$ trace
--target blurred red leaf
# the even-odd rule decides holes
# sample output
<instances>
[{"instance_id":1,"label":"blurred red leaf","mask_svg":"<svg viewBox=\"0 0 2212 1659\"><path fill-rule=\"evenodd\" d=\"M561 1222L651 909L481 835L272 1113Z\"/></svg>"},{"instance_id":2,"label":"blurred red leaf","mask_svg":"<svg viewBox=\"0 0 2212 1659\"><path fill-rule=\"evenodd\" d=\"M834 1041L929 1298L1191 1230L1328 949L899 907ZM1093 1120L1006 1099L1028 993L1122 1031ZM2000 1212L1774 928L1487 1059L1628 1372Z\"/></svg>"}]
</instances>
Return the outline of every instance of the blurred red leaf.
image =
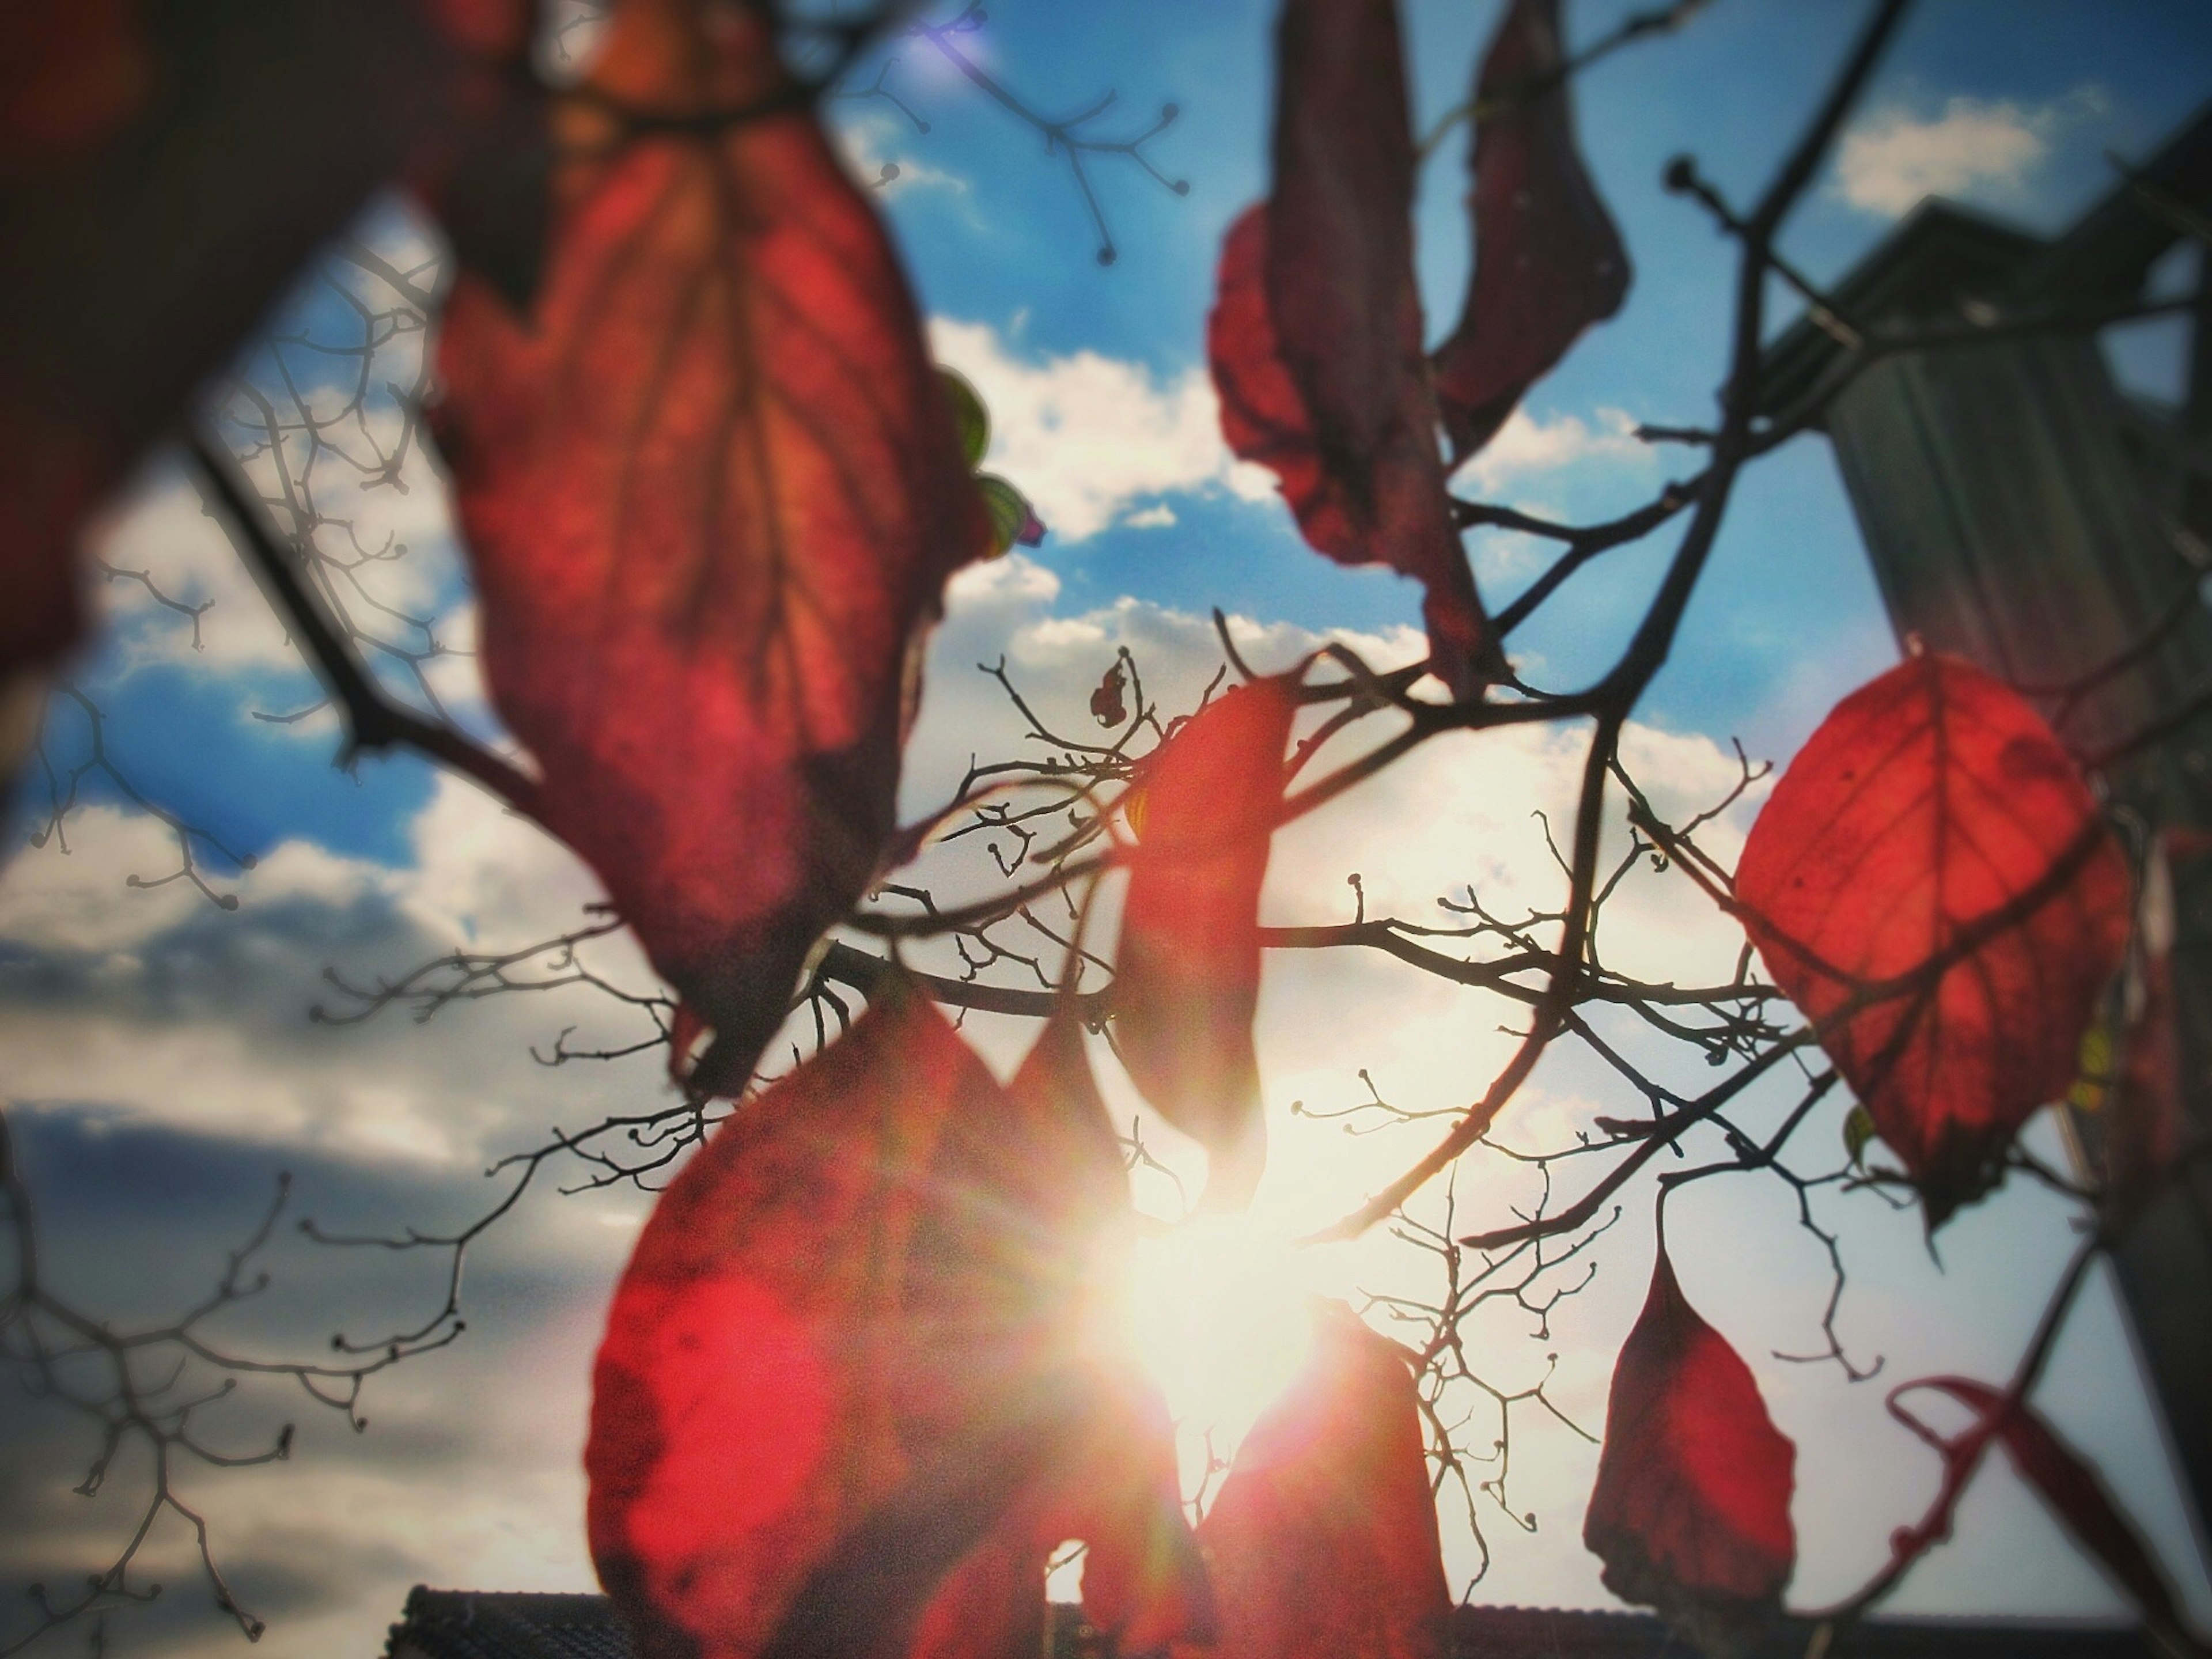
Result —
<instances>
[{"instance_id":1,"label":"blurred red leaf","mask_svg":"<svg viewBox=\"0 0 2212 1659\"><path fill-rule=\"evenodd\" d=\"M1480 449L1501 427L1529 386L1554 366L1587 327L1618 311L1630 284L1631 267L1625 246L1583 165L1577 148L1556 0L1513 0L1485 58L1474 94L1479 111L1470 154L1470 208L1475 238L1474 268L1461 321L1435 355L1436 392L1456 462Z\"/></svg>"},{"instance_id":2,"label":"blurred red leaf","mask_svg":"<svg viewBox=\"0 0 2212 1659\"><path fill-rule=\"evenodd\" d=\"M182 416L192 389L222 364L274 295L378 186L401 174L423 148L469 123L459 94L465 67L420 5L338 0L243 0L224 5L140 5L124 0L12 8L9 52L0 82L0 685L52 663L76 641L82 623L75 546L84 516L137 460L144 446Z\"/></svg>"},{"instance_id":3,"label":"blurred red leaf","mask_svg":"<svg viewBox=\"0 0 2212 1659\"><path fill-rule=\"evenodd\" d=\"M1207 1203L1241 1208L1255 1186L1266 1156L1252 1030L1260 973L1258 904L1285 781L1284 754L1297 704L1294 688L1285 681L1267 678L1232 690L1182 726L1143 769L1141 839L1132 858L1113 991L1116 1047L1138 1088L1173 1124L1204 1145L1211 1156Z\"/></svg>"},{"instance_id":4,"label":"blurred red leaf","mask_svg":"<svg viewBox=\"0 0 2212 1659\"><path fill-rule=\"evenodd\" d=\"M544 283L529 317L517 317L484 280L465 275L449 304L440 358L449 391L438 413L481 595L485 676L499 710L544 769L548 826L589 860L658 968L717 1036L691 1079L702 1092L738 1090L783 1015L805 951L873 876L891 820L900 744L916 693L920 647L949 574L989 548L989 529L902 278L873 210L842 170L752 12L686 0L625 0L586 89L555 113L565 161L555 176L556 222ZM745 119L628 137L611 103L676 123L702 112L751 109Z\"/></svg>"},{"instance_id":5,"label":"blurred red leaf","mask_svg":"<svg viewBox=\"0 0 2212 1659\"><path fill-rule=\"evenodd\" d=\"M726 1659L765 1653L1000 1654L1039 1618L1045 1553L1076 1518L1106 1556L1159 1565L1126 1587L1116 1620L1164 1619L1173 1637L1177 1540L1188 1574L1196 1560L1175 1504L1164 1413L1086 1346L1091 1246L1127 1209L1120 1152L1095 1097L1079 1097L1063 1027L1006 1093L914 987L892 979L847 1036L747 1104L717 1132L659 1200L617 1290L595 1372L588 1522L595 1562L648 1658Z\"/></svg>"},{"instance_id":6,"label":"blurred red leaf","mask_svg":"<svg viewBox=\"0 0 2212 1659\"><path fill-rule=\"evenodd\" d=\"M1733 1651L1780 1612L1780 1596L1793 1571L1796 1545L1790 1514L1796 1449L1773 1425L1750 1370L1729 1343L1690 1307L1681 1292L1662 1241L1646 1304L1620 1354L1611 1386L1603 1449L1584 1527L1584 1544L1602 1560L1605 1586L1624 1599L1654 1607L1711 1652Z\"/></svg>"},{"instance_id":7,"label":"blurred red leaf","mask_svg":"<svg viewBox=\"0 0 2212 1659\"><path fill-rule=\"evenodd\" d=\"M118 128L137 111L155 85L154 64L137 0L76 0L70 4L25 6L10 11L9 50L0 60L0 173L96 142Z\"/></svg>"},{"instance_id":8,"label":"blurred red leaf","mask_svg":"<svg viewBox=\"0 0 2212 1659\"><path fill-rule=\"evenodd\" d=\"M1981 1429L2001 1441L2015 1468L2082 1548L2095 1557L2116 1586L2132 1600L2174 1650L2196 1653L2205 1650L2182 1623L2173 1591L2146 1543L2118 1507L2098 1472L2024 1402L2008 1405L2003 1392L1968 1378L1945 1376L1923 1379L1906 1387L1932 1389L1948 1395L1978 1414Z\"/></svg>"},{"instance_id":9,"label":"blurred red leaf","mask_svg":"<svg viewBox=\"0 0 2212 1659\"><path fill-rule=\"evenodd\" d=\"M1223 1637L1218 1659L1443 1659L1449 1650L1451 1601L1441 1559L1437 1512L1424 1450L1413 1374L1405 1354L1337 1304L1317 1308L1314 1352L1304 1370L1247 1437L1198 1534L1218 1597Z\"/></svg>"},{"instance_id":10,"label":"blurred red leaf","mask_svg":"<svg viewBox=\"0 0 2212 1659\"><path fill-rule=\"evenodd\" d=\"M1383 563L1423 582L1433 667L1457 696L1472 695L1500 662L1452 517L1437 440L1438 416L1422 353L1422 320L1413 264L1411 211L1414 172L1395 0L1285 0L1279 33L1273 197L1237 220L1224 244L1207 342L1226 441L1237 455L1272 468L1309 544L1342 564Z\"/></svg>"},{"instance_id":11,"label":"blurred red leaf","mask_svg":"<svg viewBox=\"0 0 2212 1659\"><path fill-rule=\"evenodd\" d=\"M2003 684L1960 659L1929 654L1906 662L1854 693L1832 712L1776 787L1746 842L1735 886L1748 928L1776 981L1820 1028L1820 1042L1921 1190L1931 1229L2001 1178L2002 1154L2030 1113L2066 1092L2097 996L2119 963L2130 922L2127 870L2075 766L2035 711Z\"/></svg>"}]
</instances>

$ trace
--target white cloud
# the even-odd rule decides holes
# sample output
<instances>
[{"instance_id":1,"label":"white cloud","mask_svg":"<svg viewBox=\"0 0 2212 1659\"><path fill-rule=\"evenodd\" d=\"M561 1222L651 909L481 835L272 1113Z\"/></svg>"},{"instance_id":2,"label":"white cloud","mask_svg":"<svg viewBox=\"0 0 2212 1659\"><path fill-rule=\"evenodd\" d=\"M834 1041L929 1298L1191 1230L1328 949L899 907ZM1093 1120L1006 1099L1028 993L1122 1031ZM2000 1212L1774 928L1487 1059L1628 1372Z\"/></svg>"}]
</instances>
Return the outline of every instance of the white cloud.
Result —
<instances>
[{"instance_id":1,"label":"white cloud","mask_svg":"<svg viewBox=\"0 0 2212 1659\"><path fill-rule=\"evenodd\" d=\"M1164 378L1141 364L1087 351L1035 360L1018 356L990 325L938 318L929 330L935 356L975 383L992 416L993 438L988 464L1026 493L1049 532L1061 543L1080 542L1130 517L1138 501L1166 495L1225 489L1245 500L1266 500L1274 494L1273 474L1233 459L1220 437L1217 402L1209 376L1200 367Z\"/></svg>"},{"instance_id":2,"label":"white cloud","mask_svg":"<svg viewBox=\"0 0 2212 1659\"><path fill-rule=\"evenodd\" d=\"M1471 486L1489 497L1533 483L1540 488L1571 469L1589 462L1634 468L1640 476L1656 465L1650 447L1634 436L1636 420L1625 411L1613 407L1598 410L1593 422L1569 414L1547 419L1529 414L1525 408L1516 408L1492 440L1455 475L1455 483L1463 488Z\"/></svg>"},{"instance_id":3,"label":"white cloud","mask_svg":"<svg viewBox=\"0 0 2212 1659\"><path fill-rule=\"evenodd\" d=\"M1929 196L1974 197L1997 202L2016 201L2067 126L2103 113L2110 101L2104 89L2092 83L2046 103L2024 106L2011 100L1988 101L1962 95L1951 97L1939 115L1922 116L1899 106L1873 112L1844 133L1838 150L1837 188L1850 205L1887 218L1902 216Z\"/></svg>"},{"instance_id":4,"label":"white cloud","mask_svg":"<svg viewBox=\"0 0 2212 1659\"><path fill-rule=\"evenodd\" d=\"M1162 502L1132 514L1122 521L1128 528L1170 528L1179 521L1171 507Z\"/></svg>"},{"instance_id":5,"label":"white cloud","mask_svg":"<svg viewBox=\"0 0 2212 1659\"><path fill-rule=\"evenodd\" d=\"M891 117L876 114L849 118L834 125L833 135L854 177L889 199L914 191L935 191L959 198L968 198L973 190L969 180L919 155L911 147L912 130ZM975 218L971 206L968 212L972 222Z\"/></svg>"}]
</instances>

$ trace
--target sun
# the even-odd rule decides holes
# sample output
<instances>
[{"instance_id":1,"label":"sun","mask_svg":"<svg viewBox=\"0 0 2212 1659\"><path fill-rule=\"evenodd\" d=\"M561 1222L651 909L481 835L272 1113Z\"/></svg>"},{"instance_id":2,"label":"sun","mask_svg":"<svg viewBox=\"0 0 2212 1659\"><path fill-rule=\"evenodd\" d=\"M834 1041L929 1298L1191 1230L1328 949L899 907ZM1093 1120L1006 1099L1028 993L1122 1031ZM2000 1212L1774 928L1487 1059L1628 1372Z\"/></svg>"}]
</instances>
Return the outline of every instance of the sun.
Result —
<instances>
[{"instance_id":1,"label":"sun","mask_svg":"<svg viewBox=\"0 0 2212 1659\"><path fill-rule=\"evenodd\" d=\"M1176 1425L1188 1495L1194 1488L1192 1458L1202 1480L1209 1443L1213 1457L1224 1460L1303 1366L1311 1344L1314 1297L1301 1253L1286 1235L1270 1231L1247 1216L1202 1215L1139 1237L1130 1255L1125 1305L1128 1336L1137 1359L1161 1388Z\"/></svg>"}]
</instances>

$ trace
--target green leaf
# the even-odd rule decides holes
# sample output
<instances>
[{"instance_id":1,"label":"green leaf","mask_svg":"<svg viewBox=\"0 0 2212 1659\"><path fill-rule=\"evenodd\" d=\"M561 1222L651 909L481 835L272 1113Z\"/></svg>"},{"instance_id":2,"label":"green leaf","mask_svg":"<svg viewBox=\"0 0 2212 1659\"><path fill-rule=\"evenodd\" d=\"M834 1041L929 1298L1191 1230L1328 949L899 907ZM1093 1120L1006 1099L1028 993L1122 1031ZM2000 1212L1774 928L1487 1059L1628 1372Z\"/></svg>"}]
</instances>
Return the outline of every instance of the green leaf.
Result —
<instances>
[{"instance_id":1,"label":"green leaf","mask_svg":"<svg viewBox=\"0 0 2212 1659\"><path fill-rule=\"evenodd\" d=\"M1043 526L1038 523L1026 498L1012 484L994 474L978 473L975 481L981 492L994 527L994 556L1002 555L1018 541L1034 546L1042 537Z\"/></svg>"},{"instance_id":2,"label":"green leaf","mask_svg":"<svg viewBox=\"0 0 2212 1659\"><path fill-rule=\"evenodd\" d=\"M1847 1116L1843 1129L1844 1142L1850 1161L1854 1167L1863 1167L1864 1150L1879 1134L1873 1118L1864 1105L1855 1104Z\"/></svg>"},{"instance_id":3,"label":"green leaf","mask_svg":"<svg viewBox=\"0 0 2212 1659\"><path fill-rule=\"evenodd\" d=\"M986 406L973 385L956 371L939 366L938 372L952 407L965 460L971 471L980 464L988 447L991 424Z\"/></svg>"}]
</instances>

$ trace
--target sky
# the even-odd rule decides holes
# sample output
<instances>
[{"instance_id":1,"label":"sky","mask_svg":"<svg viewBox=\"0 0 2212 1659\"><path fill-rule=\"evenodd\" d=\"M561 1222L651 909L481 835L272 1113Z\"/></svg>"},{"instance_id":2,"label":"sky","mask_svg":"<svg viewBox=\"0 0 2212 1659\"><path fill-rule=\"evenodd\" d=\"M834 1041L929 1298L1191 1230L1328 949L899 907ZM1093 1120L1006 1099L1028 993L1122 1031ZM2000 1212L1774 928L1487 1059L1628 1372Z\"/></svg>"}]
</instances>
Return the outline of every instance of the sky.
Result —
<instances>
[{"instance_id":1,"label":"sky","mask_svg":"<svg viewBox=\"0 0 2212 1659\"><path fill-rule=\"evenodd\" d=\"M289 1173L268 1291L217 1318L223 1337L258 1353L307 1354L419 1323L445 1295L440 1254L319 1247L292 1220L362 1234L450 1231L498 1200L485 1165L567 1127L666 1098L657 1059L545 1066L536 1052L636 1041L636 1010L575 986L333 1025L364 988L457 950L510 951L576 927L597 889L574 858L461 783L404 756L336 771L331 716L271 721L315 702L315 687L171 455L156 454L102 518L91 550L202 613L188 618L126 573L100 583L106 630L52 701L45 754L64 772L104 750L58 823L35 767L14 805L0 888L0 1021L14 1129L57 1284L117 1322L166 1319L205 1294ZM827 114L894 228L939 356L979 386L994 417L991 465L1028 492L1050 534L953 584L902 793L910 815L945 798L969 763L1022 742L991 663L1050 719L1080 726L1089 687L1125 645L1168 708L1189 707L1218 664L1212 607L1263 670L1334 638L1385 664L1418 655L1417 595L1384 572L1342 570L1304 550L1269 481L1223 449L1202 350L1221 232L1265 187L1271 6L1260 0L1000 0L959 46L1030 110L1061 117L1116 97L1082 132L1115 142L1176 118L1131 158L1085 156L1103 234L1061 152L913 37L860 63ZM181 1477L275 1655L373 1650L412 1583L510 1590L587 1589L579 1459L598 1320L645 1206L634 1193L533 1191L470 1255L463 1339L373 1380L361 1431L284 1386L251 1385L201 1415L226 1449L299 1425L288 1461ZM1547 516L1596 520L1641 503L1695 457L1634 439L1637 422L1703 423L1723 372L1731 250L1658 176L1683 151L1740 204L1759 190L1863 14L1841 0L1715 0L1683 31L1610 57L1577 87L1583 145L1637 268L1627 305L1538 386L1460 486ZM1817 1346L1827 1266L1775 1188L1704 1182L1675 1204L1668 1234L1687 1294L1747 1357L1799 1459L1797 1603L1819 1603L1863 1579L1933 1486L1931 1460L1882 1414L1890 1381L1934 1371L2002 1376L2069 1246L2056 1199L2008 1189L1923 1246L1917 1221L1862 1193L1826 1209L1850 1267L1838 1329L1880 1382L1768 1357ZM2046 233L2061 227L2212 94L2212 33L2191 3L1930 0L1917 11L1783 241L1815 281L1837 277L1932 192ZM1834 702L1897 656L1826 441L1810 434L1747 475L1677 647L1628 734L1630 764L1670 813L1717 801L1738 776L1732 745L1784 763ZM1503 1053L1504 1009L1385 964L1285 952L1267 964L1258 1035L1274 1159L1257 1213L1285 1235L1334 1218L1420 1152L1435 1126L1316 1118L1379 1092L1410 1111L1462 1105ZM365 404L330 428L306 483L358 564L356 607L395 645L448 644L416 683L386 653L390 684L495 732L467 655L473 617L434 457L415 450L378 486L422 341L378 336L366 360L297 343L355 340L375 283L325 260L278 309L240 373L337 410L349 364L375 364ZM1562 809L1579 752L1573 733L1524 732L1441 744L1279 836L1263 909L1271 921L1344 920L1357 872L1370 911L1423 918L1474 883L1493 909L1544 903L1553 875L1532 808ZM1652 1261L1647 1193L1600 1240L1474 1325L1484 1372L1506 1394L1534 1386L1589 1431ZM2039 1400L2133 1504L2202 1618L2212 1602L2108 1287L2078 1309ZM127 1457L93 1498L72 1493L93 1452L82 1421L15 1390L0 1410L0 1565L10 1584L63 1583L102 1561L144 1480ZM2006 1470L1991 1468L1897 1605L1927 1611L2107 1615L2119 1605ZM1577 1432L1524 1403L1511 1416L1510 1509L1484 1499L1485 1601L1604 1604L1578 1526L1596 1454ZM1516 642L1532 678L1572 685L1604 666L1635 622L1670 538L1594 566ZM1663 976L1728 974L1741 939L1678 880L1640 870L1607 915L1607 960ZM239 1651L172 1516L149 1547L165 1595L111 1621L114 1651L201 1656ZM1408 60L1419 125L1457 103L1497 6L1407 0ZM1427 164L1417 224L1431 333L1454 319L1468 259L1456 139ZM1584 1060L1543 1068L1500 1131L1517 1148L1558 1147L1620 1095ZM1383 1234L1296 1270L1331 1292L1423 1293L1435 1264ZM2107 343L2127 386L2172 397L2187 337L2162 325ZM435 233L396 197L370 204L356 232L406 270L436 261ZM1545 556L1523 538L1480 531L1469 545L1486 594L1510 595ZM1528 1173L1487 1158L1454 1193L1462 1224L1527 1198ZM1109 1099L1179 1170L1196 1166L1100 1056ZM610 983L650 995L651 972L619 936L582 953ZM967 1030L994 1064L1011 1065L1025 1035L978 1016ZM1480 1563L1463 1516L1445 1514L1447 1562L1460 1589ZM1758 805L1757 788L1713 826L1713 850L1731 858ZM1630 8L1575 0L1571 38L1596 39ZM1832 1100L1803 1133L1838 1145L1844 1102ZM0 1646L27 1606L0 1585ZM179 878L179 821L204 890Z\"/></svg>"}]
</instances>

